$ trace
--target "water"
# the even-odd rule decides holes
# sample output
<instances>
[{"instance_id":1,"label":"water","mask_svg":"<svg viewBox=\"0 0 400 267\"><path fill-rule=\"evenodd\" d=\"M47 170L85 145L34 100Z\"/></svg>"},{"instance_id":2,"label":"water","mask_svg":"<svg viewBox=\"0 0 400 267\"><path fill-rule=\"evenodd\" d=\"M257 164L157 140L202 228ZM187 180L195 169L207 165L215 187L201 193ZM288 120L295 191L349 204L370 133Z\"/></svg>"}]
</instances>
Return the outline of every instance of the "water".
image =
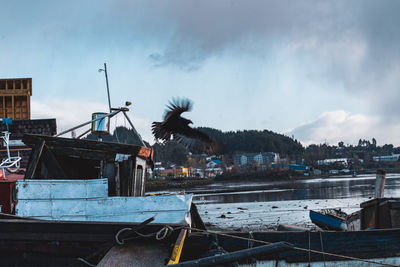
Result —
<instances>
[{"instance_id":1,"label":"water","mask_svg":"<svg viewBox=\"0 0 400 267\"><path fill-rule=\"evenodd\" d=\"M360 209L360 204L374 196L376 175L361 175L357 177L341 176L329 178L317 178L291 182L284 181L280 182L221 183L215 183L210 185L193 188L193 192L200 192L194 195L194 201L197 205L202 218L208 227L227 230L258 231L273 230L280 224L291 224L310 228L314 227L308 216L309 210L317 210L325 208L339 208L348 213L354 212ZM400 197L400 174L388 174L386 178L385 197Z\"/></svg>"},{"instance_id":2,"label":"water","mask_svg":"<svg viewBox=\"0 0 400 267\"><path fill-rule=\"evenodd\" d=\"M244 184L238 183L216 183L205 186L197 187L192 190L194 193L199 192L203 192L200 194L195 194L194 201L199 204L214 203L235 203L258 202L298 200L325 199L360 198L366 198L374 196L376 175L360 175L357 177L341 176L330 178L323 178L309 179L292 182L273 182L269 183L261 182L253 182ZM388 174L386 178L385 193L385 197L400 197L400 174ZM208 190L211 193L203 193ZM245 190L240 190L245 186ZM229 192L234 190L236 192Z\"/></svg>"}]
</instances>

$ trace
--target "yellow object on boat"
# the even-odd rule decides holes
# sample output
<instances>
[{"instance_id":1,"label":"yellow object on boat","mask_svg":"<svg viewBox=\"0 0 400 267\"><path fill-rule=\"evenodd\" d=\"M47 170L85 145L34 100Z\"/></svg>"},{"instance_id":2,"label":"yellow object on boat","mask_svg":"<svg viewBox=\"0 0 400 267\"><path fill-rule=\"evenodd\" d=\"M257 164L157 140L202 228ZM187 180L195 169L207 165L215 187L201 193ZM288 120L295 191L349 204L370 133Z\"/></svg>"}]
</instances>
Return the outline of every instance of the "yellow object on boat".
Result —
<instances>
[{"instance_id":1,"label":"yellow object on boat","mask_svg":"<svg viewBox=\"0 0 400 267\"><path fill-rule=\"evenodd\" d=\"M185 238L187 233L187 229L182 229L178 237L173 249L171 257L167 265L173 265L179 263L180 258L182 251Z\"/></svg>"}]
</instances>

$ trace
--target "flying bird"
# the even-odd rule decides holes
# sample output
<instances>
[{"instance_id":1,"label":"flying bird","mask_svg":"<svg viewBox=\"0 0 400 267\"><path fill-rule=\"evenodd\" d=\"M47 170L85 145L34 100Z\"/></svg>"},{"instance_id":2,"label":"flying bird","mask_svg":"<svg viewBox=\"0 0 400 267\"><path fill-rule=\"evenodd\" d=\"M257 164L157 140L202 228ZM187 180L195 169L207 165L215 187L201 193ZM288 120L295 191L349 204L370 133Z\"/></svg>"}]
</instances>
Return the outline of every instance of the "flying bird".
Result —
<instances>
[{"instance_id":1,"label":"flying bird","mask_svg":"<svg viewBox=\"0 0 400 267\"><path fill-rule=\"evenodd\" d=\"M181 116L182 113L191 111L193 104L189 99L181 99L174 99L167 104L167 109L162 122L152 122L152 132L156 139L167 141L171 140L171 136L176 141L184 145L188 148L204 152L215 152L218 144L207 135L200 131L189 126L194 122Z\"/></svg>"}]
</instances>

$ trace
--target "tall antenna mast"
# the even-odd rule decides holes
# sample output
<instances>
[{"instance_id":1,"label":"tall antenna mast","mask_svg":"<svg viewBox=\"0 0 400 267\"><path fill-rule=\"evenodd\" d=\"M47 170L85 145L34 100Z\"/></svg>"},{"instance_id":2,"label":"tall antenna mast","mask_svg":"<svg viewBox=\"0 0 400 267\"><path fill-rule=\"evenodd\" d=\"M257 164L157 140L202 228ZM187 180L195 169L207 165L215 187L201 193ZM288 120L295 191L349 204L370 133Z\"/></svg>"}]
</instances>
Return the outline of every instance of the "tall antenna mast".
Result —
<instances>
[{"instance_id":1,"label":"tall antenna mast","mask_svg":"<svg viewBox=\"0 0 400 267\"><path fill-rule=\"evenodd\" d=\"M107 66L105 62L104 65L104 69L99 69L99 73L100 72L104 71L106 80L107 91L108 97L109 111L111 114L111 104L110 97L109 86L108 79Z\"/></svg>"}]
</instances>

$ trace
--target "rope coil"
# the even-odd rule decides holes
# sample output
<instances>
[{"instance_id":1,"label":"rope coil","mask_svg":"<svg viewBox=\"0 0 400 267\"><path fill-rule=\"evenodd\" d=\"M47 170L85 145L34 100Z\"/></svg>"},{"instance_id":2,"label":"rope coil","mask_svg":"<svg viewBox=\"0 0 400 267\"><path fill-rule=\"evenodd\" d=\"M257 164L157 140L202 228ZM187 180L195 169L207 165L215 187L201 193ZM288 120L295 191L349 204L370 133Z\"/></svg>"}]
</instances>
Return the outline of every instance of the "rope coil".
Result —
<instances>
[{"instance_id":1,"label":"rope coil","mask_svg":"<svg viewBox=\"0 0 400 267\"><path fill-rule=\"evenodd\" d=\"M132 228L124 228L120 230L119 230L115 236L115 240L118 245L123 245L125 244L124 240L125 241L124 239L122 240L119 239L120 234L126 231L132 231Z\"/></svg>"},{"instance_id":2,"label":"rope coil","mask_svg":"<svg viewBox=\"0 0 400 267\"><path fill-rule=\"evenodd\" d=\"M171 233L179 228L175 229L168 225L166 225L158 231L153 233L147 234L143 234L137 231L133 231L134 234L141 237L146 237L146 238L154 236L158 241L162 240L171 234ZM132 231L132 228L124 228L120 230L119 230L115 236L115 240L118 245L124 245L126 241L137 238L138 237L131 237L123 239L120 239L120 235L124 232L128 231Z\"/></svg>"}]
</instances>

